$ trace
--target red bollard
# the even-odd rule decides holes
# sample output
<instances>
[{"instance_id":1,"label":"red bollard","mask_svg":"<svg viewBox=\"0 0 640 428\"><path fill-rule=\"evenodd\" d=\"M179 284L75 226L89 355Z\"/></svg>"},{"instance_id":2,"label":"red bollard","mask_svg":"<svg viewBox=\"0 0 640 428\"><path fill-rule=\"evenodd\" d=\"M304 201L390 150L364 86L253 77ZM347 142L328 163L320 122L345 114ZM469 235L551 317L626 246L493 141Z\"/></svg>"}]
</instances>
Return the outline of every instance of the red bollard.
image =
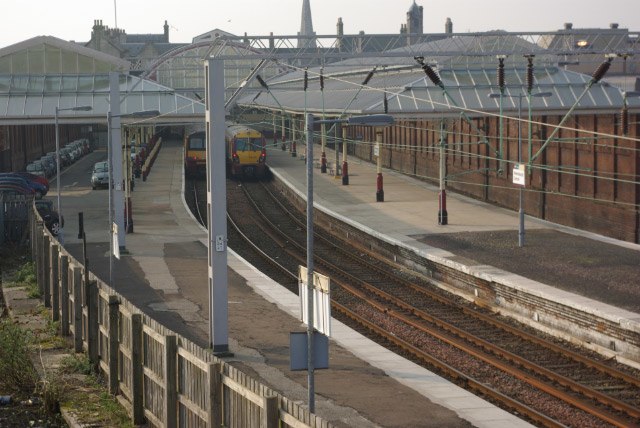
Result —
<instances>
[{"instance_id":1,"label":"red bollard","mask_svg":"<svg viewBox=\"0 0 640 428\"><path fill-rule=\"evenodd\" d=\"M448 216L446 208L446 190L442 189L439 194L439 201L438 220L438 224L443 225L447 225L448 223Z\"/></svg>"},{"instance_id":2,"label":"red bollard","mask_svg":"<svg viewBox=\"0 0 640 428\"><path fill-rule=\"evenodd\" d=\"M377 182L376 201L379 202L383 202L384 200L383 179L382 173L378 173L377 176Z\"/></svg>"},{"instance_id":3,"label":"red bollard","mask_svg":"<svg viewBox=\"0 0 640 428\"><path fill-rule=\"evenodd\" d=\"M349 184L348 165L347 161L345 160L342 165L342 183L343 185L347 185Z\"/></svg>"}]
</instances>

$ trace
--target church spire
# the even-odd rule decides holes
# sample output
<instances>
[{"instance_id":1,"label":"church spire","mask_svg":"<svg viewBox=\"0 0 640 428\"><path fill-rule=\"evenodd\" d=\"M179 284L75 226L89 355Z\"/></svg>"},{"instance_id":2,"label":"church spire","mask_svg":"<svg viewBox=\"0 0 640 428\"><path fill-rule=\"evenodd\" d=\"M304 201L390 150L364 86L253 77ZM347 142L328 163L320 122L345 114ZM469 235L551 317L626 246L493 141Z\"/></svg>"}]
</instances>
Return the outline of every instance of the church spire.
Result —
<instances>
[{"instance_id":1,"label":"church spire","mask_svg":"<svg viewBox=\"0 0 640 428\"><path fill-rule=\"evenodd\" d=\"M315 36L315 32L313 30L312 18L310 4L310 0L303 0L302 9L301 29L298 35L303 36ZM298 48L316 48L316 39L298 39Z\"/></svg>"}]
</instances>

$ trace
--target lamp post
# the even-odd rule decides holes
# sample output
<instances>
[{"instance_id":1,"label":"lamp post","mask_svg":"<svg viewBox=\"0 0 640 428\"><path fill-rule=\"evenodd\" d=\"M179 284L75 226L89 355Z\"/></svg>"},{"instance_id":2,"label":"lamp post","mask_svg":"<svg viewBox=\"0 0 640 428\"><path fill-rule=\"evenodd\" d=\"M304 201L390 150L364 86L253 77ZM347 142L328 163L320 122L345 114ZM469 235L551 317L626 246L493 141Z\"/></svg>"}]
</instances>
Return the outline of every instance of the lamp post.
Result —
<instances>
[{"instance_id":1,"label":"lamp post","mask_svg":"<svg viewBox=\"0 0 640 428\"><path fill-rule=\"evenodd\" d=\"M55 107L55 132L56 154L56 176L57 198L57 209L59 217L62 221L63 217L61 207L60 177L60 165L59 120L59 112L64 111L87 111L92 110L92 106L80 106L65 108ZM59 242L64 246L64 237L63 222L60 220L60 227L58 237Z\"/></svg>"},{"instance_id":2,"label":"lamp post","mask_svg":"<svg viewBox=\"0 0 640 428\"><path fill-rule=\"evenodd\" d=\"M313 139L312 135L315 122L321 124L335 124L340 123L348 125L381 126L388 126L394 123L393 116L380 114L375 115L357 116L345 119L323 120L315 120L314 116L308 113L305 118L307 154L306 170L307 178L307 219L306 223L307 229L307 315L308 322L307 327L307 352L308 390L309 411L313 413L315 410L314 397L314 369L313 346L314 325L313 278L314 261L313 260L313 250L314 246L313 237Z\"/></svg>"},{"instance_id":3,"label":"lamp post","mask_svg":"<svg viewBox=\"0 0 640 428\"><path fill-rule=\"evenodd\" d=\"M114 253L115 248L112 227L113 229L114 216L113 207L114 209L113 190L114 185L113 176L113 154L114 148L112 147L114 139L113 138L113 131L112 120L118 118L143 118L159 116L160 112L157 110L140 111L126 114L112 114L110 109L107 113L108 135L107 153L108 157L108 178L109 200L109 216L108 214L110 233L109 280L112 287L112 279L113 265L112 256ZM124 226L118 233L126 233ZM119 125L115 127L120 133L120 126ZM121 141L118 137L117 142ZM120 182L117 186L121 186Z\"/></svg>"},{"instance_id":4,"label":"lamp post","mask_svg":"<svg viewBox=\"0 0 640 428\"><path fill-rule=\"evenodd\" d=\"M521 131L522 115L521 102L523 97L527 97L529 101L528 104L529 111L531 111L531 97L547 97L552 96L552 92L539 92L537 93L520 93L512 95L506 95L502 93L498 94L493 93L489 94L489 98L499 98L503 97L518 98L518 161L519 167L522 167L522 135ZM524 210L523 205L524 194L523 192L524 184L521 184L519 190L519 221L518 244L519 247L523 247L525 242ZM531 138L531 132L529 132L529 141Z\"/></svg>"}]
</instances>

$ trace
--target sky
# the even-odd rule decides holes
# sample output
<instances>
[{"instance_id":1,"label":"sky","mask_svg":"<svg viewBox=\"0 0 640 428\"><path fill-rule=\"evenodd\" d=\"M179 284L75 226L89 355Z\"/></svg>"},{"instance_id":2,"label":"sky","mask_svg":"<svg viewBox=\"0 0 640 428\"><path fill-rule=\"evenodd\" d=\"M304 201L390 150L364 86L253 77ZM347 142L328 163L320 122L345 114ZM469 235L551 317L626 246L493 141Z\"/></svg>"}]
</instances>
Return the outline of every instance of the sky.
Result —
<instances>
[{"instance_id":1,"label":"sky","mask_svg":"<svg viewBox=\"0 0 640 428\"><path fill-rule=\"evenodd\" d=\"M295 35L300 29L302 0L157 0L151 1L129 0L2 0L2 10L0 17L0 48L38 36L45 35L78 42L89 41L94 20L101 20L106 27L121 28L129 34L162 33L165 19L170 27L170 43L189 43L196 36L217 28L238 35L268 35L271 31L276 35ZM417 4L424 7L424 33L442 33L447 16L452 19L454 32L470 32L496 30L519 32L541 32L562 29L565 22L572 22L574 28L608 28L611 22L635 32L640 31L640 18L638 0L583 0L579 2L568 0L447 0L416 0ZM314 31L319 35L335 35L338 17L342 17L345 34L356 34L360 31L370 34L397 34L414 0L310 0Z\"/></svg>"}]
</instances>

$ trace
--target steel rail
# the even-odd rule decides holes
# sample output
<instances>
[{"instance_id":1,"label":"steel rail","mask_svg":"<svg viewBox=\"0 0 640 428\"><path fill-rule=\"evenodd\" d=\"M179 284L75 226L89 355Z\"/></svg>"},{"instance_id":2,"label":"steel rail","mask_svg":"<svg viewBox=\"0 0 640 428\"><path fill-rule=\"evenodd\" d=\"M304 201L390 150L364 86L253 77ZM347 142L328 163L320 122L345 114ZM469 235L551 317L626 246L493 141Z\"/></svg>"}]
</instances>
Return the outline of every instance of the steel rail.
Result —
<instances>
[{"instance_id":1,"label":"steel rail","mask_svg":"<svg viewBox=\"0 0 640 428\"><path fill-rule=\"evenodd\" d=\"M433 331L403 315L389 308L376 303L369 302L382 312L396 317L403 322L427 333L463 350L467 353L481 359L499 369L510 372L516 377L558 398L617 426L628 426L629 421L625 420L596 408L592 405L576 399L568 394L532 378L529 374L508 366L494 357L487 356L487 352L500 356L510 362L535 371L539 374L583 395L597 400L637 418L640 414L636 409L565 377L561 376L511 353L505 351L490 343L478 338L469 338L467 333L443 321L437 320L377 288L365 283L336 267L330 267L331 263L319 258L319 262L327 269L333 270L334 277L337 272L341 270L340 276L348 278L373 293L415 316L421 317L424 321L433 323L451 334L470 342L485 350L480 352L457 340ZM304 254L304 248L289 237L283 236L281 242L299 246L295 252L291 252L294 256ZM338 281L339 285L363 299L369 300L370 297L361 292ZM271 223L267 220L277 233L284 233L281 229ZM297 217L288 211L291 218L298 221ZM251 201L255 209L259 210L255 202ZM476 312L469 314L476 317ZM303 225L298 226L303 229Z\"/></svg>"}]
</instances>

